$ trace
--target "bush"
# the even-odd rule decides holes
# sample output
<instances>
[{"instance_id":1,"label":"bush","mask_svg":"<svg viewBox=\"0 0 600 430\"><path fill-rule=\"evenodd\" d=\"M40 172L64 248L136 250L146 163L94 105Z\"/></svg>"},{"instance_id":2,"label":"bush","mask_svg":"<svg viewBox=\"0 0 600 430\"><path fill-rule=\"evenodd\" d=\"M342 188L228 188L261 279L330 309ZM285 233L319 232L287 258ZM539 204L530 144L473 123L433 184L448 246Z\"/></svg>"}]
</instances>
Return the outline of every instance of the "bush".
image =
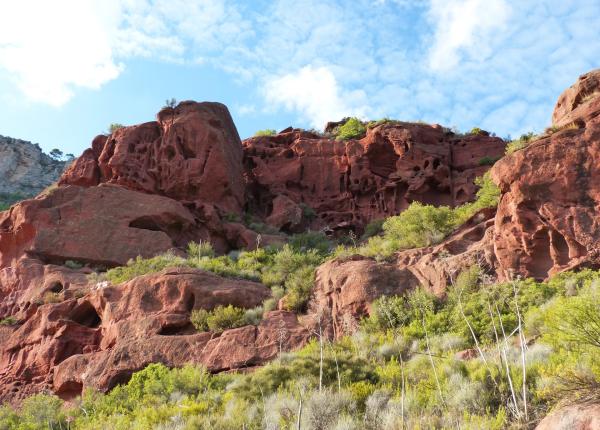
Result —
<instances>
[{"instance_id":1,"label":"bush","mask_svg":"<svg viewBox=\"0 0 600 430\"><path fill-rule=\"evenodd\" d=\"M202 309L192 311L190 319L195 328L199 331L211 331L219 333L225 330L240 327L248 324L246 317L246 310L229 305L227 306L218 306L210 311Z\"/></svg>"},{"instance_id":2,"label":"bush","mask_svg":"<svg viewBox=\"0 0 600 430\"><path fill-rule=\"evenodd\" d=\"M500 158L494 157L485 156L480 159L478 163L481 166L490 166L494 165L496 161Z\"/></svg>"},{"instance_id":3,"label":"bush","mask_svg":"<svg viewBox=\"0 0 600 430\"><path fill-rule=\"evenodd\" d=\"M15 325L17 322L16 318L12 316L8 316L3 319L0 320L0 326L8 326Z\"/></svg>"},{"instance_id":4,"label":"bush","mask_svg":"<svg viewBox=\"0 0 600 430\"><path fill-rule=\"evenodd\" d=\"M136 277L150 273L155 273L170 267L176 267L189 266L185 259L178 257L171 253L166 253L147 259L145 259L139 256L134 260L129 260L126 266L117 267L111 269L106 272L106 279L114 284L125 282Z\"/></svg>"},{"instance_id":5,"label":"bush","mask_svg":"<svg viewBox=\"0 0 600 430\"><path fill-rule=\"evenodd\" d=\"M362 238L363 239L367 239L371 237L375 236L379 234L383 231L383 225L385 221L385 219L378 219L370 222L365 226L364 232Z\"/></svg>"},{"instance_id":6,"label":"bush","mask_svg":"<svg viewBox=\"0 0 600 430\"><path fill-rule=\"evenodd\" d=\"M25 195L20 193L0 193L0 212L9 209L13 205L29 197Z\"/></svg>"},{"instance_id":7,"label":"bush","mask_svg":"<svg viewBox=\"0 0 600 430\"><path fill-rule=\"evenodd\" d=\"M189 258L199 260L204 257L211 258L215 256L215 253L211 243L207 241L202 241L198 242L189 242L187 249L187 253Z\"/></svg>"},{"instance_id":8,"label":"bush","mask_svg":"<svg viewBox=\"0 0 600 430\"><path fill-rule=\"evenodd\" d=\"M111 123L109 126L108 130L109 134L112 134L118 130L125 127L123 126L125 125L118 123Z\"/></svg>"},{"instance_id":9,"label":"bush","mask_svg":"<svg viewBox=\"0 0 600 430\"><path fill-rule=\"evenodd\" d=\"M363 137L366 131L365 125L357 118L353 117L348 119L345 123L338 128L336 138L338 140L344 140L355 139Z\"/></svg>"},{"instance_id":10,"label":"bush","mask_svg":"<svg viewBox=\"0 0 600 430\"><path fill-rule=\"evenodd\" d=\"M277 134L276 130L272 129L265 129L263 130L258 130L254 135L255 137L262 136L273 136Z\"/></svg>"},{"instance_id":11,"label":"bush","mask_svg":"<svg viewBox=\"0 0 600 430\"><path fill-rule=\"evenodd\" d=\"M314 267L308 266L295 271L288 279L285 284L287 292L284 303L285 303L286 309L297 312L302 312L306 310L306 306L310 298L314 283Z\"/></svg>"},{"instance_id":12,"label":"bush","mask_svg":"<svg viewBox=\"0 0 600 430\"><path fill-rule=\"evenodd\" d=\"M531 132L521 135L519 139L514 140L508 143L506 147L505 153L508 155L513 153L526 147L530 144L531 141L535 140L536 136Z\"/></svg>"}]
</instances>

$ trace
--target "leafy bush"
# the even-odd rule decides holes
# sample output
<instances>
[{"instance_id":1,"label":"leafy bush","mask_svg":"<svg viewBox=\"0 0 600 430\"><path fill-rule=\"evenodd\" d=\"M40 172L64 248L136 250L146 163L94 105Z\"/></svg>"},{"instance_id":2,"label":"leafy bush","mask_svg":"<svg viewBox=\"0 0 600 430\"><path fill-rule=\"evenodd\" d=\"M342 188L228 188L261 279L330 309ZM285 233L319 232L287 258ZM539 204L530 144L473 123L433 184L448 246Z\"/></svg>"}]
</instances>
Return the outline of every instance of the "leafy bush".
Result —
<instances>
[{"instance_id":1,"label":"leafy bush","mask_svg":"<svg viewBox=\"0 0 600 430\"><path fill-rule=\"evenodd\" d=\"M13 205L29 197L25 195L20 193L0 193L0 212L9 209Z\"/></svg>"},{"instance_id":2,"label":"leafy bush","mask_svg":"<svg viewBox=\"0 0 600 430\"><path fill-rule=\"evenodd\" d=\"M215 253L211 243L207 241L200 241L198 242L190 242L187 249L188 257L191 259L195 259L199 260L205 257L211 258L215 256Z\"/></svg>"},{"instance_id":3,"label":"leafy bush","mask_svg":"<svg viewBox=\"0 0 600 430\"><path fill-rule=\"evenodd\" d=\"M469 134L474 135L486 134L487 132L478 127L473 127L469 133Z\"/></svg>"},{"instance_id":4,"label":"leafy bush","mask_svg":"<svg viewBox=\"0 0 600 430\"><path fill-rule=\"evenodd\" d=\"M383 231L383 225L385 221L385 219L377 219L368 223L365 227L364 232L362 238L365 239L375 236L379 234Z\"/></svg>"},{"instance_id":5,"label":"leafy bush","mask_svg":"<svg viewBox=\"0 0 600 430\"><path fill-rule=\"evenodd\" d=\"M0 320L0 326L8 326L15 325L17 322L16 318L12 316L8 316Z\"/></svg>"},{"instance_id":6,"label":"leafy bush","mask_svg":"<svg viewBox=\"0 0 600 430\"><path fill-rule=\"evenodd\" d=\"M533 132L529 132L529 133L521 135L519 139L514 140L508 143L505 150L507 155L511 154L528 146L536 137Z\"/></svg>"},{"instance_id":7,"label":"leafy bush","mask_svg":"<svg viewBox=\"0 0 600 430\"><path fill-rule=\"evenodd\" d=\"M125 125L118 123L111 123L108 128L109 135L110 134L112 134L118 130L125 127L123 126Z\"/></svg>"},{"instance_id":8,"label":"leafy bush","mask_svg":"<svg viewBox=\"0 0 600 430\"><path fill-rule=\"evenodd\" d=\"M488 166L494 165L496 161L500 158L494 157L485 156L480 159L478 163L481 166Z\"/></svg>"},{"instance_id":9,"label":"leafy bush","mask_svg":"<svg viewBox=\"0 0 600 430\"><path fill-rule=\"evenodd\" d=\"M338 140L344 140L355 139L363 137L366 131L366 128L362 121L357 118L353 117L348 119L345 123L338 128L336 138Z\"/></svg>"},{"instance_id":10,"label":"leafy bush","mask_svg":"<svg viewBox=\"0 0 600 430\"><path fill-rule=\"evenodd\" d=\"M254 135L255 137L262 136L273 136L277 134L277 133L275 129L265 129L263 130L258 130Z\"/></svg>"},{"instance_id":11,"label":"leafy bush","mask_svg":"<svg viewBox=\"0 0 600 430\"><path fill-rule=\"evenodd\" d=\"M218 306L210 311L202 309L192 311L190 319L195 328L200 331L211 331L219 333L225 330L240 327L248 324L246 317L246 310L229 305L227 306Z\"/></svg>"},{"instance_id":12,"label":"leafy bush","mask_svg":"<svg viewBox=\"0 0 600 430\"><path fill-rule=\"evenodd\" d=\"M145 259L139 256L136 259L128 261L127 265L111 269L106 272L106 279L113 284L118 284L127 281L136 277L150 273L155 273L170 267L180 267L188 265L185 259L178 257L171 253L166 253L147 259Z\"/></svg>"}]
</instances>

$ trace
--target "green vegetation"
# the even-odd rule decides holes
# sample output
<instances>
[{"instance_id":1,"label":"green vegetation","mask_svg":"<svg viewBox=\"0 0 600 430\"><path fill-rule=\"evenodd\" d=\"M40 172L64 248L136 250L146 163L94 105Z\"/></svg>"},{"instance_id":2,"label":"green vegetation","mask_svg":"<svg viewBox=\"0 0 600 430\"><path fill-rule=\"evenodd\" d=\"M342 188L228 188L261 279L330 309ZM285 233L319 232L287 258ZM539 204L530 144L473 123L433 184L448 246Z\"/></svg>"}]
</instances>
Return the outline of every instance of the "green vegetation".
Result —
<instances>
[{"instance_id":1,"label":"green vegetation","mask_svg":"<svg viewBox=\"0 0 600 430\"><path fill-rule=\"evenodd\" d=\"M337 128L336 137L337 140L345 140L362 138L366 132L366 128L363 122L357 118L353 117L348 119L345 123Z\"/></svg>"},{"instance_id":2,"label":"green vegetation","mask_svg":"<svg viewBox=\"0 0 600 430\"><path fill-rule=\"evenodd\" d=\"M484 156L486 157L482 157L479 161L479 165L482 166L490 165L489 166L496 164L494 163L500 159L500 157L494 157Z\"/></svg>"},{"instance_id":3,"label":"green vegetation","mask_svg":"<svg viewBox=\"0 0 600 430\"><path fill-rule=\"evenodd\" d=\"M416 202L412 203L407 209L399 215L388 218L382 225L383 235L373 236L363 245L351 247L338 247L335 252L336 256L342 257L354 254L359 254L380 259L389 257L398 250L428 246L438 243L459 226L463 224L480 210L486 208L496 206L500 195L499 189L492 181L488 173L482 177L477 179L476 183L480 188L477 193L477 199L473 202L454 208L443 206L437 207Z\"/></svg>"},{"instance_id":4,"label":"green vegetation","mask_svg":"<svg viewBox=\"0 0 600 430\"><path fill-rule=\"evenodd\" d=\"M170 98L172 99L166 99L164 104L163 109L166 108L174 109L177 105L177 100L174 98Z\"/></svg>"},{"instance_id":5,"label":"green vegetation","mask_svg":"<svg viewBox=\"0 0 600 430\"><path fill-rule=\"evenodd\" d=\"M219 333L227 329L240 327L251 323L245 319L245 310L231 305L227 306L219 306L209 312L203 309L194 310L191 315L191 322L198 331L211 331Z\"/></svg>"},{"instance_id":6,"label":"green vegetation","mask_svg":"<svg viewBox=\"0 0 600 430\"><path fill-rule=\"evenodd\" d=\"M521 135L519 139L513 140L507 144L506 149L506 155L511 154L526 147L533 141L538 137L531 132Z\"/></svg>"},{"instance_id":7,"label":"green vegetation","mask_svg":"<svg viewBox=\"0 0 600 430\"><path fill-rule=\"evenodd\" d=\"M11 206L20 201L29 197L25 195L20 193L0 193L0 211L8 210Z\"/></svg>"},{"instance_id":8,"label":"green vegetation","mask_svg":"<svg viewBox=\"0 0 600 430\"><path fill-rule=\"evenodd\" d=\"M254 135L255 137L262 136L273 136L277 134L277 131L274 129L265 129L263 130L258 130Z\"/></svg>"},{"instance_id":9,"label":"green vegetation","mask_svg":"<svg viewBox=\"0 0 600 430\"><path fill-rule=\"evenodd\" d=\"M16 318L13 317L13 316L9 316L0 320L0 326L8 326L15 325L17 322Z\"/></svg>"},{"instance_id":10,"label":"green vegetation","mask_svg":"<svg viewBox=\"0 0 600 430\"><path fill-rule=\"evenodd\" d=\"M111 123L108 128L108 133L111 134L124 127L124 125L119 123Z\"/></svg>"},{"instance_id":11,"label":"green vegetation","mask_svg":"<svg viewBox=\"0 0 600 430\"><path fill-rule=\"evenodd\" d=\"M469 133L469 134L474 135L486 134L487 132L478 127L473 127Z\"/></svg>"},{"instance_id":12,"label":"green vegetation","mask_svg":"<svg viewBox=\"0 0 600 430\"><path fill-rule=\"evenodd\" d=\"M372 430L449 428L484 429L529 428L557 403L557 396L575 401L597 401L600 372L600 272L590 270L562 273L544 284L528 279L488 285L483 270L475 266L457 275L450 286L447 299L439 299L419 289L403 297L383 297L375 302L372 316L361 322L356 332L335 342L317 338L299 351L291 353L281 349L277 360L251 373L211 375L200 367L188 366L171 370L160 364L153 364L134 374L130 381L105 394L90 390L70 404L64 404L57 397L43 394L30 397L18 411L6 405L0 408L0 428L21 429L195 429L199 428L230 429L296 428L299 420L303 429L363 428ZM240 310L228 310L214 327L238 323L244 312ZM456 353L472 347L476 356L468 360L459 359ZM518 338L529 340L523 350Z\"/></svg>"}]
</instances>

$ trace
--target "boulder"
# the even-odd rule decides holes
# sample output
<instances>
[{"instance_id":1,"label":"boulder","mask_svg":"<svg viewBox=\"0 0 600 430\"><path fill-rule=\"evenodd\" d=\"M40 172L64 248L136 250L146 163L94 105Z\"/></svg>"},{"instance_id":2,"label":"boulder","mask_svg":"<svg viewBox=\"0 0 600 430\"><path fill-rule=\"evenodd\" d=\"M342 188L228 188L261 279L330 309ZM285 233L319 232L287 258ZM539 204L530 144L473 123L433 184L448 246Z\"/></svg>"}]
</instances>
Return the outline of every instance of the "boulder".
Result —
<instances>
[{"instance_id":1,"label":"boulder","mask_svg":"<svg viewBox=\"0 0 600 430\"><path fill-rule=\"evenodd\" d=\"M587 123L593 120L600 112L600 69L596 69L580 76L577 81L560 95L552 115L552 125L559 128L571 125L577 126L581 128L585 127Z\"/></svg>"},{"instance_id":2,"label":"boulder","mask_svg":"<svg viewBox=\"0 0 600 430\"><path fill-rule=\"evenodd\" d=\"M103 138L98 136L94 141L101 150L86 151L61 178L59 183L90 186L105 183L117 184L131 189L170 197L179 201L209 203L217 206L226 212L240 212L244 203L244 182L242 174L242 149L240 139L230 114L224 105L217 103L185 101L174 108L165 108L158 113L156 121L117 129L100 144Z\"/></svg>"},{"instance_id":3,"label":"boulder","mask_svg":"<svg viewBox=\"0 0 600 430\"><path fill-rule=\"evenodd\" d=\"M335 259L327 262L317 268L315 286L310 308L313 313L322 313L324 309L327 316L327 323L331 322L335 338L352 331L357 321L369 314L372 302L381 296L400 295L418 286L418 280L410 271L398 269L393 263L379 263L372 259L356 255L347 259Z\"/></svg>"},{"instance_id":4,"label":"boulder","mask_svg":"<svg viewBox=\"0 0 600 430\"><path fill-rule=\"evenodd\" d=\"M551 413L547 416L537 425L536 430L600 430L600 405L596 404L591 405L574 405L561 408Z\"/></svg>"}]
</instances>

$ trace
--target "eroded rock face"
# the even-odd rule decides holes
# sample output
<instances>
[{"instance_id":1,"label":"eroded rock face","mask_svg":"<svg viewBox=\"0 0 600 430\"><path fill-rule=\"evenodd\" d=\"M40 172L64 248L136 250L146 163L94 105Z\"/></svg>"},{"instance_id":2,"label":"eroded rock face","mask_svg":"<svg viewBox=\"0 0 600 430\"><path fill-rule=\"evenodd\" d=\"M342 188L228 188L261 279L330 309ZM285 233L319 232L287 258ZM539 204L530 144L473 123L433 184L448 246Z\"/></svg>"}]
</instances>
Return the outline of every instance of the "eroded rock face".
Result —
<instances>
[{"instance_id":1,"label":"eroded rock face","mask_svg":"<svg viewBox=\"0 0 600 430\"><path fill-rule=\"evenodd\" d=\"M570 87L561 94L554 109L552 117L552 125L559 127L566 126L572 124L581 128L585 127L587 123L593 120L600 112L600 69L597 69L580 76L575 84Z\"/></svg>"},{"instance_id":2,"label":"eroded rock face","mask_svg":"<svg viewBox=\"0 0 600 430\"><path fill-rule=\"evenodd\" d=\"M245 168L248 176L248 208L253 212L279 220L283 199L308 206L316 212L316 217L310 225L313 229L327 227L334 230L361 230L369 221L398 214L414 201L439 205L457 206L473 199L476 191L473 181L488 170L487 162L499 158L504 152L505 143L500 139L482 134L459 137L439 126L407 123L382 124L369 130L362 140L340 141L297 130L287 130L275 136L254 137L244 141Z\"/></svg>"},{"instance_id":3,"label":"eroded rock face","mask_svg":"<svg viewBox=\"0 0 600 430\"><path fill-rule=\"evenodd\" d=\"M600 429L600 405L573 405L556 410L547 416L537 425L536 430L596 430Z\"/></svg>"},{"instance_id":4,"label":"eroded rock face","mask_svg":"<svg viewBox=\"0 0 600 430\"><path fill-rule=\"evenodd\" d=\"M499 265L498 270L501 279L516 275L544 279L558 272L586 265L598 267L600 263L600 226L597 215L600 208L600 178L597 167L600 163L600 116L580 116L590 114L589 107L600 102L600 83L596 71L566 91L561 98L555 110L554 119L560 122L577 123L576 128L567 127L537 140L524 149L516 152L500 160L491 171L492 177L502 190L502 194L495 221L494 246ZM586 99L585 94L592 94L592 98Z\"/></svg>"},{"instance_id":5,"label":"eroded rock face","mask_svg":"<svg viewBox=\"0 0 600 430\"><path fill-rule=\"evenodd\" d=\"M201 204L213 204L228 212L240 212L244 203L244 184L242 172L242 151L240 139L227 108L219 103L198 102L181 102L176 108L164 108L157 116L157 121L118 129L108 137L99 136L94 141L92 149L85 152L65 173L59 183L63 185L70 184L91 186L101 183L117 184L135 190L167 196L182 202L197 202Z\"/></svg>"},{"instance_id":6,"label":"eroded rock face","mask_svg":"<svg viewBox=\"0 0 600 430\"><path fill-rule=\"evenodd\" d=\"M220 277L200 270L188 269L168 269L156 274L143 276L117 286L97 286L80 298L72 298L56 304L40 305L32 316L19 327L13 327L9 339L0 346L0 383L5 388L0 394L0 400L14 400L46 388L51 389L65 398L71 398L87 387L107 390L128 380L132 373L155 361L170 366L182 366L187 363L203 364L213 372L260 365L273 358L280 352L304 345L311 332L301 325L294 314L281 311L270 312L257 327L249 326L228 330L220 334L196 332L190 321L190 312L195 309L212 309L217 306L231 304L238 307L253 308L270 296L270 290L258 283Z\"/></svg>"}]
</instances>

